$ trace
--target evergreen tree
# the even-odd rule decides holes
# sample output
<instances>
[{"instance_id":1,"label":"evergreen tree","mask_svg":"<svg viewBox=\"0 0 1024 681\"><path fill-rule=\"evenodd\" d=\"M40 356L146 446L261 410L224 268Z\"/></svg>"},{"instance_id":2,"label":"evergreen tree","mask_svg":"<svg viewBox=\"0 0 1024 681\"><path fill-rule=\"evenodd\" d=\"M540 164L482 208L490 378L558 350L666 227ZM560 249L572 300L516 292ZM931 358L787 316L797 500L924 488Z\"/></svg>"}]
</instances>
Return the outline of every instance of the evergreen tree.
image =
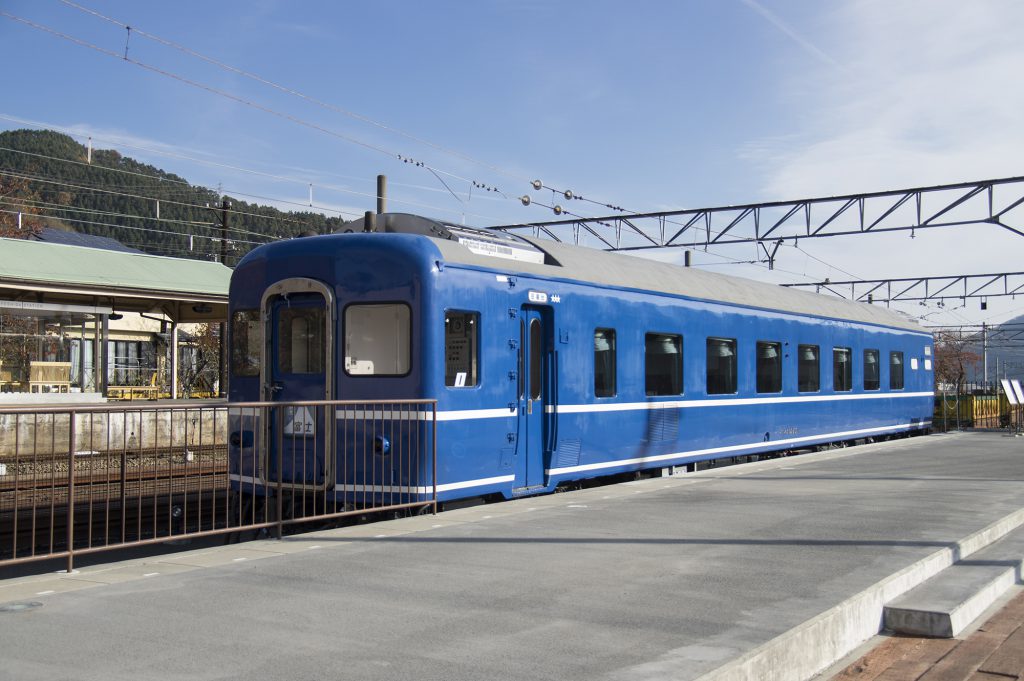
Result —
<instances>
[{"instance_id":1,"label":"evergreen tree","mask_svg":"<svg viewBox=\"0 0 1024 681\"><path fill-rule=\"evenodd\" d=\"M220 259L221 204L224 199L230 203L227 265L234 265L254 245L231 240L262 241L290 238L311 230L318 233L333 232L344 220L312 212L287 212L221 195L208 188L188 183L185 179L124 156L113 150L94 150L90 164L87 149L67 135L51 131L15 130L0 132L0 212L0 236L27 236L45 226L112 238L147 253L210 260ZM22 233L16 231L17 213L22 212ZM233 231L234 227L263 237Z\"/></svg>"}]
</instances>

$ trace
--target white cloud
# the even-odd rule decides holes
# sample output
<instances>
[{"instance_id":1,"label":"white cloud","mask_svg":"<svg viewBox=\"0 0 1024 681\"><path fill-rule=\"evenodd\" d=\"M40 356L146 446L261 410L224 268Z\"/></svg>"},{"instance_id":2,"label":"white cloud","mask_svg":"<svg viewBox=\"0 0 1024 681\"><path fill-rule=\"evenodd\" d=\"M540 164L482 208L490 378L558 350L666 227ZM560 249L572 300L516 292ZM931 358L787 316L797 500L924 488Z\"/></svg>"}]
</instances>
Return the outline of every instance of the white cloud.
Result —
<instances>
[{"instance_id":1,"label":"white cloud","mask_svg":"<svg viewBox=\"0 0 1024 681\"><path fill-rule=\"evenodd\" d=\"M780 138L754 141L745 151L746 157L760 164L766 176L763 193L772 198L839 194L975 180L1020 174L1020 159L1024 154L1024 126L1019 126L1019 112L1024 106L1024 90L1015 86L1024 65L1024 44L1010 37L1011 27L1024 22L1024 4L1005 2L964 3L953 0L929 1L926 12L918 3L866 1L852 4L833 17L835 34L830 41L845 67L841 73L827 68L793 74L795 80L813 79L814 98L800 103L806 108L799 127ZM808 82L790 82L789 87L807 93Z\"/></svg>"},{"instance_id":2,"label":"white cloud","mask_svg":"<svg viewBox=\"0 0 1024 681\"><path fill-rule=\"evenodd\" d=\"M1024 90L1016 86L1024 66L1024 46L1013 30L1024 22L1024 4L1005 0L987 0L965 3L955 0L933 0L928 3L864 0L846 5L829 17L829 35L816 37L843 66L841 72L820 61L795 67L780 87L800 108L796 127L773 138L752 140L740 154L761 171L763 198L778 200L900 189L1024 175L1024 127L1018 123L1024 104ZM1024 239L992 225L920 231L912 241L905 232L899 236L825 239L801 242L801 247L830 263L866 278L1019 271ZM807 261L811 277L826 274L827 268ZM801 269L791 256L786 257L793 268Z\"/></svg>"}]
</instances>

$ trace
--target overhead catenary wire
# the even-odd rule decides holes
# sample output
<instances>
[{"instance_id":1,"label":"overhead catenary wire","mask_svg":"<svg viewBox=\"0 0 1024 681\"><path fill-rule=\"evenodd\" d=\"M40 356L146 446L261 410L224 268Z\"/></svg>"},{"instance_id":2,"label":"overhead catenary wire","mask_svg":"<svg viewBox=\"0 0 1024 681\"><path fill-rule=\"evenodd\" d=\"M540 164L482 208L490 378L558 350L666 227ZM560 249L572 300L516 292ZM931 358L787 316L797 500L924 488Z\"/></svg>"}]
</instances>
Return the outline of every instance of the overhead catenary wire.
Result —
<instances>
[{"instance_id":1,"label":"overhead catenary wire","mask_svg":"<svg viewBox=\"0 0 1024 681\"><path fill-rule=\"evenodd\" d=\"M220 207L197 204L153 197L131 193L121 192L49 179L24 173L17 173L0 169L0 176L12 177L63 187L149 201L160 201L167 204L195 209L222 211ZM278 218L257 213L227 209L229 214L260 219L270 219L277 220ZM289 218L279 218L283 221L299 225L305 224L303 221ZM251 234L260 234L255 231Z\"/></svg>"},{"instance_id":2,"label":"overhead catenary wire","mask_svg":"<svg viewBox=\"0 0 1024 681\"><path fill-rule=\"evenodd\" d=\"M506 199L510 198L498 188L411 158L407 156L274 109L233 94L129 57L127 51L122 55L57 30L0 10L0 15L71 42L217 95L313 129L374 151L380 152L407 163L413 162L432 171L467 183L475 187L495 192ZM107 16L76 3L64 2L64 4L216 66L299 98L316 105L351 117L405 137L416 142L514 179L530 182L526 176L403 131L399 129L318 99L294 89L225 63L169 40L141 30L137 27ZM579 199L616 210L625 211L619 207L579 196Z\"/></svg>"},{"instance_id":3,"label":"overhead catenary wire","mask_svg":"<svg viewBox=\"0 0 1024 681\"><path fill-rule=\"evenodd\" d=\"M826 266L841 272L853 278L858 278L857 276L839 268L811 254L796 244L792 244L784 243L784 245L791 247L799 251L807 257L812 259ZM707 266L744 264L752 264L760 266L765 266L759 260L755 261L743 260L732 258L718 254L712 254L705 249L706 254L713 255L729 262L723 263L707 263ZM232 192L234 194L290 205L306 208L306 204L294 201L289 201L265 196ZM279 219L259 214L231 211L240 215L248 215L263 219ZM58 161L66 161L81 164L81 162L66 159L62 159L24 152L34 156L39 156ZM263 237L268 236L264 234L235 228L229 228L233 231L252 234ZM779 269L778 271L787 273L807 279L813 279L805 274ZM86 188L96 191L116 194L118 193L106 188L102 189L90 188ZM96 166L98 167L117 172L127 172L130 174L141 175L130 171L122 171L118 169L107 168L103 166ZM157 199L153 197L141 197L152 201L161 200L170 203L175 203L166 199ZM186 204L178 202L178 205L188 205L195 208L207 207L194 204ZM139 195L131 194L121 194L120 195L135 198L140 198ZM279 218L286 221L295 223L302 224L302 221ZM182 184L189 186L187 182L181 181L176 181ZM75 188L81 188L74 185L63 185ZM446 189L451 193L451 189L445 185ZM567 211L563 211L567 214L575 215ZM337 212L345 214L341 210ZM122 217L134 217L126 215ZM1 146L0 149L7 149ZM144 177L153 177L144 175Z\"/></svg>"},{"instance_id":4,"label":"overhead catenary wire","mask_svg":"<svg viewBox=\"0 0 1024 681\"><path fill-rule=\"evenodd\" d=\"M31 200L14 200L0 197L0 205L19 207L27 210L32 209L50 211L46 213L30 213L35 217L72 223L122 227L128 228L128 225L93 222L78 218L59 216L51 213L80 213L97 217L118 218L205 229L222 229L220 223L178 220L82 208ZM233 237L231 240L241 243L262 243L281 238L279 235L256 232L239 228L228 227L228 231L261 237L264 241L247 241ZM187 236L192 235L205 237L205 235L192 232L185 233L169 230L159 230L154 228L147 231L176 236Z\"/></svg>"},{"instance_id":5,"label":"overhead catenary wire","mask_svg":"<svg viewBox=\"0 0 1024 681\"><path fill-rule=\"evenodd\" d=\"M136 62L132 60L127 59L127 53L125 56L125 60L128 61L132 62L130 63L135 63L140 66L144 66L146 68L152 68L158 72L160 72L160 70L152 67L148 67L148 65L143 65L140 63ZM830 267L835 267L813 256L811 256L805 252L805 255L808 255L808 257L811 257L818 261L823 263L824 264L829 266ZM566 214L575 216L576 217L582 217L577 215L576 215L567 211L566 210ZM70 5L75 6L74 4L72 3L64 3ZM76 7L83 10L85 9L80 7L82 6L76 6ZM464 180L467 178L458 178ZM267 217L262 215L258 217ZM297 202L295 205L299 205ZM103 50L100 47L101 51ZM8 15L6 16L10 16L12 15ZM191 83L189 84L193 84L195 83ZM834 269L838 269L840 268L836 268ZM88 11L89 10L84 10L86 11ZM169 74L172 75L173 77L173 74ZM128 27L126 26L125 26L126 28ZM287 116L286 113L285 116ZM434 172L433 169L432 172ZM457 195L456 198L458 198ZM454 191L453 194L454 196ZM608 204L603 204L606 205Z\"/></svg>"},{"instance_id":6,"label":"overhead catenary wire","mask_svg":"<svg viewBox=\"0 0 1024 681\"><path fill-rule=\"evenodd\" d=\"M225 70L242 76L325 109L336 112L406 138L410 140L488 169L514 179L527 180L526 176L513 172L454 149L436 143L366 116L324 101L288 86L282 85L261 76L218 60L168 39L144 31L135 26L130 28L136 34L177 50ZM60 0L63 4L125 29L130 29L128 24L69 0Z\"/></svg>"},{"instance_id":7,"label":"overhead catenary wire","mask_svg":"<svg viewBox=\"0 0 1024 681\"><path fill-rule=\"evenodd\" d=\"M375 194L303 178L277 174L247 168L237 165L227 164L159 149L130 144L122 140L89 133L90 138L111 143L123 148L135 149L148 153L253 175L300 185L304 187L311 184L318 188L365 198L377 199ZM392 198L391 203L446 213L458 214L495 222L496 218L480 214L400 199ZM0 114L0 119L46 130L55 130L76 138L87 137L86 132ZM294 204L326 212L355 217L361 217L360 213L345 211L317 204L310 206L306 203ZM447 189L395 182L391 182L392 186L403 186L425 191L445 193ZM224 188L223 193L241 196L254 196L240 191ZM286 200L269 197L258 197L270 201L284 203ZM85 164L117 172L121 170L93 164ZM194 185L184 182L188 186L210 190L200 185ZM53 157L42 156L54 160L66 160Z\"/></svg>"},{"instance_id":8,"label":"overhead catenary wire","mask_svg":"<svg viewBox=\"0 0 1024 681\"><path fill-rule=\"evenodd\" d=\"M78 224L84 224L92 226L99 226L145 232L155 233L186 238L198 238L216 241L220 241L221 237L198 234L176 232L151 228L139 227L113 223L107 223L67 218L59 218L63 221ZM254 245L259 245L267 242L260 242L237 239L231 239L236 242ZM13 211L0 208L0 212L11 214L17 214L17 211ZM46 218L50 216L40 216Z\"/></svg>"},{"instance_id":9,"label":"overhead catenary wire","mask_svg":"<svg viewBox=\"0 0 1024 681\"><path fill-rule=\"evenodd\" d=\"M406 138L410 140L516 180L529 182L537 189L538 180L531 181L528 176L512 171L457 150L436 143L366 116L324 101L291 87L280 84L241 68L233 66L168 39L152 34L95 10L69 0L60 0L63 4L154 41L227 71L244 77L322 108L336 112ZM560 192L568 199L580 200L621 212L632 212L623 207L591 199L565 190ZM489 191L494 191L507 198L503 191L482 182L471 180L471 186ZM445 187L460 202L460 198L445 185ZM437 169L431 169L436 174Z\"/></svg>"},{"instance_id":10,"label":"overhead catenary wire","mask_svg":"<svg viewBox=\"0 0 1024 681\"><path fill-rule=\"evenodd\" d=\"M265 113L311 129L344 141L407 163L413 160L396 152L337 131L288 113L280 111L221 89L205 84L127 56L123 56L82 39L5 11L0 10L2 16L107 56L121 60L141 68ZM473 180L418 160L417 163L423 167L428 167L435 172L469 183Z\"/></svg>"}]
</instances>

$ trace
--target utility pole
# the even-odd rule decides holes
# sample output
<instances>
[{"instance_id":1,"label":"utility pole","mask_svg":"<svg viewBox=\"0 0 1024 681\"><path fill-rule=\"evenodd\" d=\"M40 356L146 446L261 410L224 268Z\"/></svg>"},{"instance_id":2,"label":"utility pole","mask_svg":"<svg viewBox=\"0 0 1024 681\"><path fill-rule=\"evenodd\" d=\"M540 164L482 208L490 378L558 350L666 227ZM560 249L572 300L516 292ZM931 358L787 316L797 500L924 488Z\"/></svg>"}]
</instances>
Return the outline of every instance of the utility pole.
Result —
<instances>
[{"instance_id":1,"label":"utility pole","mask_svg":"<svg viewBox=\"0 0 1024 681\"><path fill-rule=\"evenodd\" d=\"M228 211L230 205L226 197L222 198L221 211L221 217L220 262L226 266L227 252L227 245L228 239L227 235L228 227Z\"/></svg>"},{"instance_id":2,"label":"utility pole","mask_svg":"<svg viewBox=\"0 0 1024 681\"><path fill-rule=\"evenodd\" d=\"M218 396L224 398L227 394L227 366L228 362L227 339L227 324L222 321L219 325L219 369ZM221 245L220 260L222 265L226 266L227 252L228 210L230 206L227 197L223 197L221 207Z\"/></svg>"},{"instance_id":3,"label":"utility pole","mask_svg":"<svg viewBox=\"0 0 1024 681\"><path fill-rule=\"evenodd\" d=\"M982 327L983 355L983 364L984 386L987 391L989 382L988 367L988 356L987 358L988 343L987 324L983 322Z\"/></svg>"}]
</instances>

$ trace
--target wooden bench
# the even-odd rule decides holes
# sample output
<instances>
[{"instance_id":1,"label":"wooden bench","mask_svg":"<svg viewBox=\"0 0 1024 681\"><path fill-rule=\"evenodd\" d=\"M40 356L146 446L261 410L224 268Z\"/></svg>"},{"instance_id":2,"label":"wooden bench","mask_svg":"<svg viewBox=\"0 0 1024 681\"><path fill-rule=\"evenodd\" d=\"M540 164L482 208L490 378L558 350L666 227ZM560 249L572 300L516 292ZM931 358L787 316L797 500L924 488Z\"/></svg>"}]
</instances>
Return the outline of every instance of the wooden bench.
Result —
<instances>
[{"instance_id":1,"label":"wooden bench","mask_svg":"<svg viewBox=\"0 0 1024 681\"><path fill-rule=\"evenodd\" d=\"M31 361L29 369L29 389L30 393L41 392L49 392L66 393L70 392L70 384L71 362L61 362Z\"/></svg>"},{"instance_id":2,"label":"wooden bench","mask_svg":"<svg viewBox=\"0 0 1024 681\"><path fill-rule=\"evenodd\" d=\"M157 385L157 375L154 371L148 384L140 385L111 385L107 387L107 397L111 399L126 400L132 401L137 395L146 399L153 400L158 399L161 386Z\"/></svg>"}]
</instances>

